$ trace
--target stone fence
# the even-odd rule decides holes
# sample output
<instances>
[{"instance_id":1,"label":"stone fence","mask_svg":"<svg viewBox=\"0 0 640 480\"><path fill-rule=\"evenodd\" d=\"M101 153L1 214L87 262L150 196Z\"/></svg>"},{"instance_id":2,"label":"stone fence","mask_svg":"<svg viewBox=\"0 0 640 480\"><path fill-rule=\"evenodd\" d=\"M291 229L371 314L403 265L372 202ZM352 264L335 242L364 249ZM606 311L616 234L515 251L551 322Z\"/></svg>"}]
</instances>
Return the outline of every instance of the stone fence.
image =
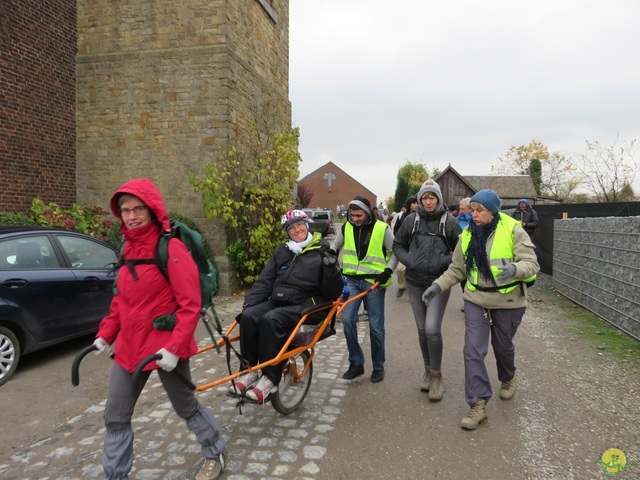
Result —
<instances>
[{"instance_id":1,"label":"stone fence","mask_svg":"<svg viewBox=\"0 0 640 480\"><path fill-rule=\"evenodd\" d=\"M636 338L640 339L640 216L627 217L577 218L554 220L553 267L553 285L560 293Z\"/></svg>"}]
</instances>

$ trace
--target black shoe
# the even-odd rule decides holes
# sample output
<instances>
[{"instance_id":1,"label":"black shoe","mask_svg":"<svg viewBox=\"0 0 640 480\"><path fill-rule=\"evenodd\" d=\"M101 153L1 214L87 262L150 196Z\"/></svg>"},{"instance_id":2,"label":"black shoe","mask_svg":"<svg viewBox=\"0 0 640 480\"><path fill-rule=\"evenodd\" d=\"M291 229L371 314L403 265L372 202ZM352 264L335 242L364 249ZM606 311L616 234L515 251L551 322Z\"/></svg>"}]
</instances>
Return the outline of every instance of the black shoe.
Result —
<instances>
[{"instance_id":1,"label":"black shoe","mask_svg":"<svg viewBox=\"0 0 640 480\"><path fill-rule=\"evenodd\" d=\"M399 288L396 294L396 298L401 298L403 295L406 289L402 288Z\"/></svg>"},{"instance_id":2,"label":"black shoe","mask_svg":"<svg viewBox=\"0 0 640 480\"><path fill-rule=\"evenodd\" d=\"M359 365L354 363L351 363L347 371L343 374L342 378L345 379L350 380L355 379L355 378L364 374L364 369L363 365Z\"/></svg>"},{"instance_id":3,"label":"black shoe","mask_svg":"<svg viewBox=\"0 0 640 480\"><path fill-rule=\"evenodd\" d=\"M385 374L385 370L373 370L371 377L371 381L372 383L376 383L381 382L384 378Z\"/></svg>"}]
</instances>

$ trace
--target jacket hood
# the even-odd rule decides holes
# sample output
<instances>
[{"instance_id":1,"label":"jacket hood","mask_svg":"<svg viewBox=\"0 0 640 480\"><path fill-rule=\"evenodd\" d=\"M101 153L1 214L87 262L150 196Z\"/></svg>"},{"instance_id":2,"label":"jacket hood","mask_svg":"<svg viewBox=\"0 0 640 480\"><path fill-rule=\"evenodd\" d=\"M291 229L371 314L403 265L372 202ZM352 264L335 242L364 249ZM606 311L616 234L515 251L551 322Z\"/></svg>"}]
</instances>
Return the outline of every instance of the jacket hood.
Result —
<instances>
[{"instance_id":1,"label":"jacket hood","mask_svg":"<svg viewBox=\"0 0 640 480\"><path fill-rule=\"evenodd\" d=\"M441 208L443 204L442 192L438 183L432 180L428 180L423 183L420 189L417 196L418 202L418 211L425 212L424 206L422 204L421 200L423 196L427 193L432 193L436 196L438 200L438 204L436 205L435 212L438 212Z\"/></svg>"},{"instance_id":2,"label":"jacket hood","mask_svg":"<svg viewBox=\"0 0 640 480\"><path fill-rule=\"evenodd\" d=\"M410 208L412 203L418 203L417 197L413 195L408 197L404 205L406 209L407 213L411 212L410 211Z\"/></svg>"},{"instance_id":3,"label":"jacket hood","mask_svg":"<svg viewBox=\"0 0 640 480\"><path fill-rule=\"evenodd\" d=\"M129 194L138 197L153 213L165 232L171 232L170 220L167 212L160 192L156 185L149 179L144 178L142 179L133 179L124 183L111 198L110 205L113 214L122 221L122 219L119 211L118 200L122 194Z\"/></svg>"}]
</instances>

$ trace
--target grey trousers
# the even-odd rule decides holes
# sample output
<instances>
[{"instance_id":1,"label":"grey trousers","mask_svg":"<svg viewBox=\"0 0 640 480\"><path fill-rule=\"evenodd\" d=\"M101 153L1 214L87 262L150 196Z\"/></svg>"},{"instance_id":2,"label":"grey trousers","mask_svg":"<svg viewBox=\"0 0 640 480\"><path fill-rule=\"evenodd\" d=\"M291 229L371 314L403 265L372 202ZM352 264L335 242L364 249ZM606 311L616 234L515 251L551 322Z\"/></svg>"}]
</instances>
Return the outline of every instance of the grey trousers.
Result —
<instances>
[{"instance_id":1,"label":"grey trousers","mask_svg":"<svg viewBox=\"0 0 640 480\"><path fill-rule=\"evenodd\" d=\"M443 351L443 341L441 332L441 328L445 310L451 293L449 289L435 296L427 309L422 299L422 295L427 287L418 286L408 283L407 289L418 332L418 338L425 368L428 367L435 371L441 371L441 367Z\"/></svg>"},{"instance_id":2,"label":"grey trousers","mask_svg":"<svg viewBox=\"0 0 640 480\"><path fill-rule=\"evenodd\" d=\"M491 385L484 360L488 352L489 338L493 348L496 361L498 378L501 383L510 380L515 376L515 348L513 340L526 309L524 307L511 309L485 309L466 300L464 304L465 320L464 362L465 368L465 391L466 401L471 407L480 400L488 402L492 395Z\"/></svg>"},{"instance_id":3,"label":"grey trousers","mask_svg":"<svg viewBox=\"0 0 640 480\"><path fill-rule=\"evenodd\" d=\"M133 375L114 363L110 380L109 390L104 415L106 433L104 441L102 461L105 479L127 479L133 463L133 450L134 436L131 421L135 405L144 386L150 375L150 371L143 372L134 388ZM219 432L218 424L210 411L200 404L191 390L173 373L159 369L158 374L176 413L186 421L187 426L196 436L201 446L202 455L207 458L216 459L226 450L226 442ZM189 361L179 362L176 369L181 371L185 377L190 378Z\"/></svg>"}]
</instances>

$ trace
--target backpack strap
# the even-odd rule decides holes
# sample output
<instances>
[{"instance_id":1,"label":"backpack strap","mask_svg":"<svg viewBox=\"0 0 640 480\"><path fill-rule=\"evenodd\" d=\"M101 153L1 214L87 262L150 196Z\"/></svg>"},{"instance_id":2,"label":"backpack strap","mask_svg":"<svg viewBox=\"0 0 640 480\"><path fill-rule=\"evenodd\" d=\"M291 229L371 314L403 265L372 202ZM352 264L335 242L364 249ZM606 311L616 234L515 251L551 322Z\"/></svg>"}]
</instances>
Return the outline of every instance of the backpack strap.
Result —
<instances>
[{"instance_id":1,"label":"backpack strap","mask_svg":"<svg viewBox=\"0 0 640 480\"><path fill-rule=\"evenodd\" d=\"M448 211L446 211L442 213L439 224L439 235L443 240L446 246L449 253L451 253L453 249L452 248L450 243L445 233L445 226L447 219L449 215Z\"/></svg>"}]
</instances>

